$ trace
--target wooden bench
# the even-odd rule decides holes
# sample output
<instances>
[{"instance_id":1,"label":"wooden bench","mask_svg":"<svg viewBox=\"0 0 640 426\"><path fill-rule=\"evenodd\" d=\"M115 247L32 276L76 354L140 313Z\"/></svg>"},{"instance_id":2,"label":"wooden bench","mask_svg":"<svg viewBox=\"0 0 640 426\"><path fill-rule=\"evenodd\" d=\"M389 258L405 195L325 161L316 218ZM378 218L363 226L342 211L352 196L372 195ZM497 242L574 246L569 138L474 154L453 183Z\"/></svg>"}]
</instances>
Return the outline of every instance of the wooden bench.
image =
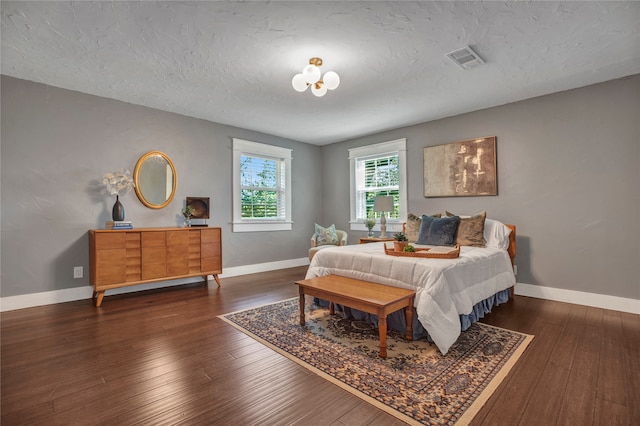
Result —
<instances>
[{"instance_id":1,"label":"wooden bench","mask_svg":"<svg viewBox=\"0 0 640 426\"><path fill-rule=\"evenodd\" d=\"M387 347L386 343L387 325L386 321L388 314L404 308L406 321L406 339L412 341L413 304L415 296L415 291L411 290L363 281L335 275L328 275L294 282L299 286L300 322L301 327L305 325L305 295L321 298L330 302L330 314L334 314L334 302L343 305L369 313L378 315L380 347L379 354L381 358L387 358Z\"/></svg>"}]
</instances>

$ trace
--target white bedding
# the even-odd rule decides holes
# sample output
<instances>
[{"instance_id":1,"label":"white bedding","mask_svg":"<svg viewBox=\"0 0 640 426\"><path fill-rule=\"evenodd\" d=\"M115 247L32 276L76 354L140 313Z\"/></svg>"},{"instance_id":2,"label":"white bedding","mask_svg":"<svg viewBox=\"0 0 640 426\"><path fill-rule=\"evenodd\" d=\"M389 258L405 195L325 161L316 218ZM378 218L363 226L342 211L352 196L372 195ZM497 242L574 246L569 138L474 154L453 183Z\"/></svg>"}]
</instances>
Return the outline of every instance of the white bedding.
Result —
<instances>
[{"instance_id":1,"label":"white bedding","mask_svg":"<svg viewBox=\"0 0 640 426\"><path fill-rule=\"evenodd\" d=\"M438 259L401 257L385 255L383 242L329 248L318 252L313 258L306 275L307 278L332 274L399 287L414 289L416 293L415 306L419 321L427 331L441 352L445 355L461 333L459 314L469 314L475 304L515 284L515 278L508 253L503 249L487 247L484 248L461 246L460 257L455 259Z\"/></svg>"}]
</instances>

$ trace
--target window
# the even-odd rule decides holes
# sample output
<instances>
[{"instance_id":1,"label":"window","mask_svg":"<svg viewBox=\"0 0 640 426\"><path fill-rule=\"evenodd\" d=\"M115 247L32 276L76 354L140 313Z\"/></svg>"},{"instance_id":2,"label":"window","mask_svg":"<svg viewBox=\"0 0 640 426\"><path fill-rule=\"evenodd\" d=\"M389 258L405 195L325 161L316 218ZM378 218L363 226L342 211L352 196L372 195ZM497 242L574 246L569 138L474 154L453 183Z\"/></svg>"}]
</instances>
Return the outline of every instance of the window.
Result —
<instances>
[{"instance_id":1,"label":"window","mask_svg":"<svg viewBox=\"0 0 640 426\"><path fill-rule=\"evenodd\" d=\"M233 217L233 232L292 230L291 211L291 149L284 148L233 138L233 200L234 204Z\"/></svg>"},{"instance_id":2,"label":"window","mask_svg":"<svg viewBox=\"0 0 640 426\"><path fill-rule=\"evenodd\" d=\"M394 211L387 213L387 230L394 232L400 232L407 213L406 180L406 139L399 140L350 149L349 152L351 183L351 216L350 221L352 230L367 230L364 222L367 217L380 218L380 212L374 212L373 207L375 197L386 195L394 197Z\"/></svg>"}]
</instances>

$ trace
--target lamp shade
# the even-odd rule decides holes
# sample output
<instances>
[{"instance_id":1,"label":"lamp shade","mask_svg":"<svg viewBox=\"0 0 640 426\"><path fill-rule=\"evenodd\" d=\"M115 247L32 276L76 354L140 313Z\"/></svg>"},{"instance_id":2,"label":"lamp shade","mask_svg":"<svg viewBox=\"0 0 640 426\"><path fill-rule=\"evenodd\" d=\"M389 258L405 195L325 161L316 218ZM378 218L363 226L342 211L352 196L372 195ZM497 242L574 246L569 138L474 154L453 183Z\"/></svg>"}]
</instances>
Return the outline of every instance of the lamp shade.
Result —
<instances>
[{"instance_id":1,"label":"lamp shade","mask_svg":"<svg viewBox=\"0 0 640 426\"><path fill-rule=\"evenodd\" d=\"M314 84L310 87L312 92L315 96L320 97L324 96L327 92L327 88L325 85L321 84Z\"/></svg>"},{"instance_id":2,"label":"lamp shade","mask_svg":"<svg viewBox=\"0 0 640 426\"><path fill-rule=\"evenodd\" d=\"M302 73L306 82L307 83L311 84L316 83L319 79L320 81L321 73L320 69L316 66L312 65L309 65L304 68Z\"/></svg>"},{"instance_id":3,"label":"lamp shade","mask_svg":"<svg viewBox=\"0 0 640 426\"><path fill-rule=\"evenodd\" d=\"M340 80L338 74L333 71L330 71L325 74L323 78L324 84L327 88L327 89L332 90L336 89L339 85L340 84Z\"/></svg>"},{"instance_id":4,"label":"lamp shade","mask_svg":"<svg viewBox=\"0 0 640 426\"><path fill-rule=\"evenodd\" d=\"M393 211L393 202L394 200L393 196L379 196L374 199L374 211L385 212L389 212Z\"/></svg>"},{"instance_id":5,"label":"lamp shade","mask_svg":"<svg viewBox=\"0 0 640 426\"><path fill-rule=\"evenodd\" d=\"M292 84L295 90L299 92L301 92L305 91L308 85L305 80L305 76L302 74L297 74L293 77L292 82Z\"/></svg>"}]
</instances>

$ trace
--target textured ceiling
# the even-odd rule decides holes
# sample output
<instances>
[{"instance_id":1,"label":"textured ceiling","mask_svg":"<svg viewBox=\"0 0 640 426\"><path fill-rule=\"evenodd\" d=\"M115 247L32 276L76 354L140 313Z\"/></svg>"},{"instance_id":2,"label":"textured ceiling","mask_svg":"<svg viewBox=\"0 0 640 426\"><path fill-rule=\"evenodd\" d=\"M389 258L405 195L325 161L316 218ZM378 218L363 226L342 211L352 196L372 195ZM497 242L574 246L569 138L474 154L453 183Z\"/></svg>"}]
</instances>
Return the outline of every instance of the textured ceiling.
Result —
<instances>
[{"instance_id":1,"label":"textured ceiling","mask_svg":"<svg viewBox=\"0 0 640 426\"><path fill-rule=\"evenodd\" d=\"M1 70L2 74L320 145L334 142L640 73L640 2L308 2L23 2L1 1ZM341 76L341 87L318 99L308 91L299 93L292 89L291 80L315 55L324 58L323 72L334 70ZM443 55L469 44L487 63L471 70L461 70Z\"/></svg>"}]
</instances>

